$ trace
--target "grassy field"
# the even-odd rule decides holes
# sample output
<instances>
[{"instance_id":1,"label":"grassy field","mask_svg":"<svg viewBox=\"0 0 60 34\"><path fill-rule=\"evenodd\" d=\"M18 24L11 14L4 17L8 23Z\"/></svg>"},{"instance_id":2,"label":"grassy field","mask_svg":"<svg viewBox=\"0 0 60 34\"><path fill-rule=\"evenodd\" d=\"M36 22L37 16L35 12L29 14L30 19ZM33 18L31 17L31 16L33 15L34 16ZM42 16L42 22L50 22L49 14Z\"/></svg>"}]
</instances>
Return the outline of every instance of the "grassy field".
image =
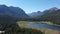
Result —
<instances>
[{"instance_id":1,"label":"grassy field","mask_svg":"<svg viewBox=\"0 0 60 34\"><path fill-rule=\"evenodd\" d=\"M18 21L18 23L23 24L42 24L40 23L45 24L53 25L60 26L60 25L54 24L52 22L48 21L38 21L40 22L34 21L36 22L32 21L33 22L29 21Z\"/></svg>"},{"instance_id":2,"label":"grassy field","mask_svg":"<svg viewBox=\"0 0 60 34\"><path fill-rule=\"evenodd\" d=\"M60 25L54 24L52 22L48 21L41 21L41 23L46 24L58 26L60 26Z\"/></svg>"},{"instance_id":3,"label":"grassy field","mask_svg":"<svg viewBox=\"0 0 60 34\"><path fill-rule=\"evenodd\" d=\"M38 23L34 22L24 21L20 21L18 22L17 22L19 27L22 29L26 29L37 30L37 33L39 31L43 33L44 34L59 34L59 31L54 30L50 29L43 28L31 27L25 25L28 24L40 24L44 22L39 23L41 22L36 22ZM51 24L50 23L49 21L48 24L50 24L50 25L52 24L53 26L52 22ZM47 22L43 23L46 24L46 23ZM32 30L31 32L33 32Z\"/></svg>"}]
</instances>

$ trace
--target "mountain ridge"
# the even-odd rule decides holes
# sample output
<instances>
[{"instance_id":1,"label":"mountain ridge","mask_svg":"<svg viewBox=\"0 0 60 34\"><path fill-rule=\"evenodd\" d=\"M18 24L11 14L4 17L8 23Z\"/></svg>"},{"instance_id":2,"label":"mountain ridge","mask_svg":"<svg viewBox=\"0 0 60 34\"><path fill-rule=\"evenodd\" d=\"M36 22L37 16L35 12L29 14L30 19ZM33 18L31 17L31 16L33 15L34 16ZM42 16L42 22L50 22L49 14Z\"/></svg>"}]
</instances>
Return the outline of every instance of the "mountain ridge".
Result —
<instances>
[{"instance_id":1,"label":"mountain ridge","mask_svg":"<svg viewBox=\"0 0 60 34\"><path fill-rule=\"evenodd\" d=\"M30 17L35 17L40 16L45 14L54 12L58 10L58 8L54 7L49 9L42 11L44 12L39 11L28 14Z\"/></svg>"},{"instance_id":2,"label":"mountain ridge","mask_svg":"<svg viewBox=\"0 0 60 34\"><path fill-rule=\"evenodd\" d=\"M0 15L7 15L15 17L19 19L20 18L25 18L29 16L24 12L24 10L18 7L12 7L14 6L9 7L5 5L0 5Z\"/></svg>"},{"instance_id":3,"label":"mountain ridge","mask_svg":"<svg viewBox=\"0 0 60 34\"><path fill-rule=\"evenodd\" d=\"M50 21L55 24L59 24L60 26L60 9L56 9L58 10L54 10L51 12L47 11L47 12L40 16L35 17L34 20L39 21Z\"/></svg>"}]
</instances>

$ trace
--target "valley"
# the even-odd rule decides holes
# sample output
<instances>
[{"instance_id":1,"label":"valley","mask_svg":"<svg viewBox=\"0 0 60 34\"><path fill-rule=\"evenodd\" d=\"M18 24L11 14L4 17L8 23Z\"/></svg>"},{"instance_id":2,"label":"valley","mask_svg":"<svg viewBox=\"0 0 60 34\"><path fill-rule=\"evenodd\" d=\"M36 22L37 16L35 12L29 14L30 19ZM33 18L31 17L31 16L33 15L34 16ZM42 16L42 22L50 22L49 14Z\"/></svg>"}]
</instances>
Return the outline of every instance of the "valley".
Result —
<instances>
[{"instance_id":1,"label":"valley","mask_svg":"<svg viewBox=\"0 0 60 34\"><path fill-rule=\"evenodd\" d=\"M60 9L55 7L51 8L47 10L45 10L42 12L40 12L40 11L29 14L26 14L24 10L18 7L9 6L11 7L9 7L5 5L0 5L0 31L5 31L5 33L3 34L38 34L36 33L41 34L56 34L54 33L59 34L60 28Z\"/></svg>"}]
</instances>

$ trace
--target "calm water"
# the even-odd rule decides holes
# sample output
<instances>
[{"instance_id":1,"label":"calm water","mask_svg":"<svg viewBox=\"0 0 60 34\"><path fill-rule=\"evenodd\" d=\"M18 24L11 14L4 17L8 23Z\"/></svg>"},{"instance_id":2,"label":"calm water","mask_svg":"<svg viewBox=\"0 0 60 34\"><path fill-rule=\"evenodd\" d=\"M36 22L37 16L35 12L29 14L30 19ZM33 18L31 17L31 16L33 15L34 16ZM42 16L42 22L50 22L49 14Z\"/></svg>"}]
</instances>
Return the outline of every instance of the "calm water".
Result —
<instances>
[{"instance_id":1,"label":"calm water","mask_svg":"<svg viewBox=\"0 0 60 34\"><path fill-rule=\"evenodd\" d=\"M27 24L27 26L31 26L39 28L46 28L56 30L60 31L60 26L49 25L47 24Z\"/></svg>"}]
</instances>

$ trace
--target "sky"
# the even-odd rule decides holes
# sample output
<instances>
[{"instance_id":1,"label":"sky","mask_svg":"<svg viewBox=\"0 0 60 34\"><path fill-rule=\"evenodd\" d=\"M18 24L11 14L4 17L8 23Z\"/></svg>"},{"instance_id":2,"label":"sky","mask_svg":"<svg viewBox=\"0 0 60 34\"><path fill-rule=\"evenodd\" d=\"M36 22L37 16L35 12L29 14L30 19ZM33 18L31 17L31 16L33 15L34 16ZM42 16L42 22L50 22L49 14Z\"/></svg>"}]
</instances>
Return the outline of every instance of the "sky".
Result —
<instances>
[{"instance_id":1,"label":"sky","mask_svg":"<svg viewBox=\"0 0 60 34\"><path fill-rule=\"evenodd\" d=\"M41 12L47 9L54 7L60 8L60 0L0 0L0 5L3 5L4 4L8 6L20 7L21 8L26 12L24 13L30 13L34 12L41 11Z\"/></svg>"}]
</instances>

